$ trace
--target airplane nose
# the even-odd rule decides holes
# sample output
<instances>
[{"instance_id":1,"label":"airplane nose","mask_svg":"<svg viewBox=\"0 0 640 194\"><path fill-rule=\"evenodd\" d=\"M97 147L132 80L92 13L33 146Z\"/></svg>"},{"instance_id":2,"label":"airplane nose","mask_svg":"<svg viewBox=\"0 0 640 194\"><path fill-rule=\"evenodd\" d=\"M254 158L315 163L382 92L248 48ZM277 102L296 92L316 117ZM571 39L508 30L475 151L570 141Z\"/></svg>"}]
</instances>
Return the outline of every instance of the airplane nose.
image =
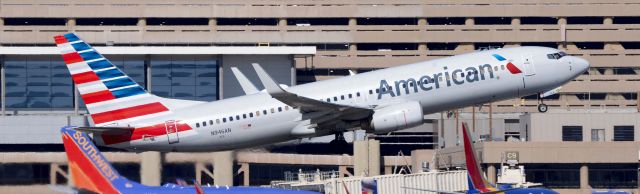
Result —
<instances>
[{"instance_id":1,"label":"airplane nose","mask_svg":"<svg viewBox=\"0 0 640 194\"><path fill-rule=\"evenodd\" d=\"M573 56L567 56L569 64L570 65L577 71L578 75L583 73L587 71L589 69L590 65L588 61L582 58Z\"/></svg>"}]
</instances>

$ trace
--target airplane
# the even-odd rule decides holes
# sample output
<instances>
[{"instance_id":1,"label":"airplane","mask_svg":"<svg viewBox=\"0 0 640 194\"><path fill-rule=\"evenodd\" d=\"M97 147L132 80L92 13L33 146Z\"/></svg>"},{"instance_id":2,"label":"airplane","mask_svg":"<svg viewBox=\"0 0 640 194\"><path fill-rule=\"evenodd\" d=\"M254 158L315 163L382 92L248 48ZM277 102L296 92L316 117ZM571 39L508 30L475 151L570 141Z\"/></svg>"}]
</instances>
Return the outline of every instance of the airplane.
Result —
<instances>
[{"instance_id":1,"label":"airplane","mask_svg":"<svg viewBox=\"0 0 640 194\"><path fill-rule=\"evenodd\" d=\"M77 127L76 130L95 133L94 138L98 145L134 151L219 151L253 147L291 140L328 135L361 128L371 133L382 134L417 126L423 123L423 115L490 102L535 94L539 95L565 84L585 72L589 67L588 61L553 48L539 47L517 47L475 52L357 74L340 78L293 86L280 85L257 63L252 64L265 90L259 90L237 69L235 74L246 95L209 102L172 99L159 97L147 91L75 34L70 33L53 37L70 72L73 81L88 110L91 125L87 127ZM540 99L539 110L545 112L547 107Z\"/></svg>"},{"instance_id":2,"label":"airplane","mask_svg":"<svg viewBox=\"0 0 640 194\"><path fill-rule=\"evenodd\" d=\"M222 187L218 186L214 187L201 187L196 181L194 186L189 186L173 184L166 184L162 186L147 186L130 180L122 176L118 172L103 155L91 140L87 133L77 130L72 126L66 126L60 129L63 143L68 160L68 167L75 187L70 193L91 193L114 194L139 193L154 194L182 194L186 193L203 194L250 194L254 193L267 194L320 194L316 192L288 190L280 189L256 187Z\"/></svg>"},{"instance_id":3,"label":"airplane","mask_svg":"<svg viewBox=\"0 0 640 194\"><path fill-rule=\"evenodd\" d=\"M558 192L543 188L501 188L499 189L490 184L483 175L473 142L470 137L470 133L465 122L462 123L463 139L463 143L466 163L466 167L468 172L468 190L464 192L444 191L409 187L402 187L407 189L447 194L496 194L500 193L505 194L558 194Z\"/></svg>"}]
</instances>

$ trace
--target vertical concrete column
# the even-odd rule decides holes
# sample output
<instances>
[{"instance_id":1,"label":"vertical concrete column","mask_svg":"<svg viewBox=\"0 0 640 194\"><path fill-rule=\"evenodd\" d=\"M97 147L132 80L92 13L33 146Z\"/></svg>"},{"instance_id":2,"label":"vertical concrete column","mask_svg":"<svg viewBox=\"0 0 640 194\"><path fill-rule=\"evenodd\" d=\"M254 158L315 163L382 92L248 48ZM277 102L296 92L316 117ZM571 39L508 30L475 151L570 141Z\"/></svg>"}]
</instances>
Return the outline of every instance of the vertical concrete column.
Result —
<instances>
[{"instance_id":1,"label":"vertical concrete column","mask_svg":"<svg viewBox=\"0 0 640 194\"><path fill-rule=\"evenodd\" d=\"M214 169L214 184L222 186L225 185L229 186L233 186L233 171L234 151L224 151L222 152L217 152L213 153Z\"/></svg>"},{"instance_id":2,"label":"vertical concrete column","mask_svg":"<svg viewBox=\"0 0 640 194\"><path fill-rule=\"evenodd\" d=\"M561 17L559 18L558 19L558 25L566 25L567 23L567 19L565 17Z\"/></svg>"},{"instance_id":3,"label":"vertical concrete column","mask_svg":"<svg viewBox=\"0 0 640 194\"><path fill-rule=\"evenodd\" d=\"M146 19L144 18L139 18L137 24L137 26L142 27L143 27L147 25L146 23Z\"/></svg>"},{"instance_id":4,"label":"vertical concrete column","mask_svg":"<svg viewBox=\"0 0 640 194\"><path fill-rule=\"evenodd\" d=\"M487 169L487 176L489 183L495 184L496 182L496 166L493 164L488 164Z\"/></svg>"},{"instance_id":5,"label":"vertical concrete column","mask_svg":"<svg viewBox=\"0 0 640 194\"><path fill-rule=\"evenodd\" d=\"M603 24L608 25L609 25L613 24L613 17L605 17L603 21Z\"/></svg>"},{"instance_id":6,"label":"vertical concrete column","mask_svg":"<svg viewBox=\"0 0 640 194\"><path fill-rule=\"evenodd\" d=\"M640 112L640 91L638 91L636 95L637 95L637 103L636 101L637 105L636 108L637 106L637 111Z\"/></svg>"},{"instance_id":7,"label":"vertical concrete column","mask_svg":"<svg viewBox=\"0 0 640 194\"><path fill-rule=\"evenodd\" d=\"M146 152L140 153L141 157L140 172L141 179L141 183L145 185L156 186L160 186L161 182L162 168L163 161L162 160L162 154L159 152L155 152L150 151Z\"/></svg>"},{"instance_id":8,"label":"vertical concrete column","mask_svg":"<svg viewBox=\"0 0 640 194\"><path fill-rule=\"evenodd\" d=\"M357 24L357 19L355 18L349 18L349 20L348 25L351 26L356 26Z\"/></svg>"},{"instance_id":9,"label":"vertical concrete column","mask_svg":"<svg viewBox=\"0 0 640 194\"><path fill-rule=\"evenodd\" d=\"M418 46L418 51L426 51L428 50L427 45L426 43L419 43Z\"/></svg>"},{"instance_id":10,"label":"vertical concrete column","mask_svg":"<svg viewBox=\"0 0 640 194\"><path fill-rule=\"evenodd\" d=\"M363 140L361 141L354 141L354 176L368 176L368 166L369 162L368 151L368 142L367 140Z\"/></svg>"},{"instance_id":11,"label":"vertical concrete column","mask_svg":"<svg viewBox=\"0 0 640 194\"><path fill-rule=\"evenodd\" d=\"M380 145L380 141L371 139L368 144L368 153L369 161L368 159L369 175L371 176L375 176L380 175L381 159Z\"/></svg>"},{"instance_id":12,"label":"vertical concrete column","mask_svg":"<svg viewBox=\"0 0 640 194\"><path fill-rule=\"evenodd\" d=\"M250 164L248 163L242 163L240 168L243 173L243 185L246 186L250 186Z\"/></svg>"},{"instance_id":13,"label":"vertical concrete column","mask_svg":"<svg viewBox=\"0 0 640 194\"><path fill-rule=\"evenodd\" d=\"M521 23L521 19L518 17L514 17L513 19L512 17L511 24L512 25L520 25Z\"/></svg>"},{"instance_id":14,"label":"vertical concrete column","mask_svg":"<svg viewBox=\"0 0 640 194\"><path fill-rule=\"evenodd\" d=\"M208 25L209 27L214 28L217 26L217 19L215 18L209 18Z\"/></svg>"},{"instance_id":15,"label":"vertical concrete column","mask_svg":"<svg viewBox=\"0 0 640 194\"><path fill-rule=\"evenodd\" d=\"M4 24L4 18L0 18L0 26L3 26Z\"/></svg>"},{"instance_id":16,"label":"vertical concrete column","mask_svg":"<svg viewBox=\"0 0 640 194\"><path fill-rule=\"evenodd\" d=\"M474 18L466 18L465 21L465 25L475 25L475 21Z\"/></svg>"},{"instance_id":17,"label":"vertical concrete column","mask_svg":"<svg viewBox=\"0 0 640 194\"><path fill-rule=\"evenodd\" d=\"M67 26L70 27L74 27L76 24L76 19L74 18L71 18L67 19Z\"/></svg>"},{"instance_id":18,"label":"vertical concrete column","mask_svg":"<svg viewBox=\"0 0 640 194\"><path fill-rule=\"evenodd\" d=\"M427 19L425 18L419 18L418 20L418 24L419 26L423 26L428 25Z\"/></svg>"},{"instance_id":19,"label":"vertical concrete column","mask_svg":"<svg viewBox=\"0 0 640 194\"><path fill-rule=\"evenodd\" d=\"M278 21L278 26L287 26L287 19L285 18L280 18Z\"/></svg>"},{"instance_id":20,"label":"vertical concrete column","mask_svg":"<svg viewBox=\"0 0 640 194\"><path fill-rule=\"evenodd\" d=\"M589 173L588 166L585 164L583 164L580 168L580 189L590 189L589 182Z\"/></svg>"}]
</instances>

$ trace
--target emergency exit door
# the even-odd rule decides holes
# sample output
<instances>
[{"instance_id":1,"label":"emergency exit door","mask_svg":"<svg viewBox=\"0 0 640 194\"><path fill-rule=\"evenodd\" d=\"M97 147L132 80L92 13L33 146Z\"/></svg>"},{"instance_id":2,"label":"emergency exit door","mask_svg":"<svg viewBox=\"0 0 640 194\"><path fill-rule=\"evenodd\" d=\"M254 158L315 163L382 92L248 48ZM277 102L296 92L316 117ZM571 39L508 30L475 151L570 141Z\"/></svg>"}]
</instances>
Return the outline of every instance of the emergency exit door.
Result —
<instances>
[{"instance_id":1,"label":"emergency exit door","mask_svg":"<svg viewBox=\"0 0 640 194\"><path fill-rule=\"evenodd\" d=\"M177 124L175 120L169 120L165 122L165 126L166 132L168 139L168 143L171 144L179 142Z\"/></svg>"}]
</instances>

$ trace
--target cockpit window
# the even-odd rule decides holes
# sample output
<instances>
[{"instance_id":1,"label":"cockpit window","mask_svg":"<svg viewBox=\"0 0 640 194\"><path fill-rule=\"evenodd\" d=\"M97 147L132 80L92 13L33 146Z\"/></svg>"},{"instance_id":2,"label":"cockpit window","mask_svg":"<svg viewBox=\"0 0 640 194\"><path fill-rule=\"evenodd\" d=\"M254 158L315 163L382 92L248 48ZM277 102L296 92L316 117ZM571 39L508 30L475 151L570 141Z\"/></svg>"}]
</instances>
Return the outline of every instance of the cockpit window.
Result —
<instances>
[{"instance_id":1,"label":"cockpit window","mask_svg":"<svg viewBox=\"0 0 640 194\"><path fill-rule=\"evenodd\" d=\"M549 54L546 56L550 59L554 59L556 60L561 58L568 55L564 52L558 52L560 53L555 53Z\"/></svg>"}]
</instances>

